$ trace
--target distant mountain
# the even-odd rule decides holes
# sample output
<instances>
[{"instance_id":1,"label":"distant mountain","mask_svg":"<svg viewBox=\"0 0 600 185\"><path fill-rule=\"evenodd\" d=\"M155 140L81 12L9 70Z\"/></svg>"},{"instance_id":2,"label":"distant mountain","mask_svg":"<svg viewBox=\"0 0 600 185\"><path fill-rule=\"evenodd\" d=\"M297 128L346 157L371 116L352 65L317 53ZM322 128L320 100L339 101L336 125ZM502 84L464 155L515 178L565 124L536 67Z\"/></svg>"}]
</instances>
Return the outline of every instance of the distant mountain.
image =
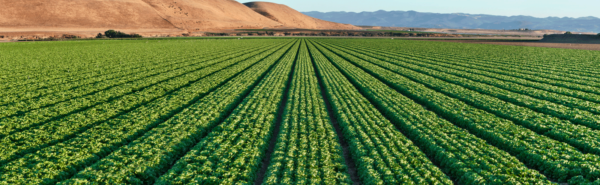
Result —
<instances>
[{"instance_id":1,"label":"distant mountain","mask_svg":"<svg viewBox=\"0 0 600 185\"><path fill-rule=\"evenodd\" d=\"M557 17L539 18L528 16L501 16L478 14L469 14L455 13L451 14L431 13L425 13L413 11L387 11L365 12L355 13L357 12L302 12L309 16L328 21L365 26L413 27L426 28L444 28L467 29L517 29L521 28L538 29L545 29L569 31L584 32L600 32L600 18L594 17L568 18L567 17L561 18Z\"/></svg>"}]
</instances>

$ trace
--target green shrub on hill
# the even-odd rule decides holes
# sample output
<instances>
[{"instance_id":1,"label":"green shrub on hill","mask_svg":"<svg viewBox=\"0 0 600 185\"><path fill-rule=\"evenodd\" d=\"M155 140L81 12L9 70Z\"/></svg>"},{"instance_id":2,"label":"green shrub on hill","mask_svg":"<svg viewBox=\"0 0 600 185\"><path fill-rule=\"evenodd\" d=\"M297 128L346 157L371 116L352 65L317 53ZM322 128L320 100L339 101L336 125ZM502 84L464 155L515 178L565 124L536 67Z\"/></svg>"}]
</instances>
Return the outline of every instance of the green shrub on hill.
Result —
<instances>
[{"instance_id":1,"label":"green shrub on hill","mask_svg":"<svg viewBox=\"0 0 600 185\"><path fill-rule=\"evenodd\" d=\"M105 36L109 38L142 38L142 36L138 34L128 34L118 31L113 30L109 30L105 32Z\"/></svg>"}]
</instances>

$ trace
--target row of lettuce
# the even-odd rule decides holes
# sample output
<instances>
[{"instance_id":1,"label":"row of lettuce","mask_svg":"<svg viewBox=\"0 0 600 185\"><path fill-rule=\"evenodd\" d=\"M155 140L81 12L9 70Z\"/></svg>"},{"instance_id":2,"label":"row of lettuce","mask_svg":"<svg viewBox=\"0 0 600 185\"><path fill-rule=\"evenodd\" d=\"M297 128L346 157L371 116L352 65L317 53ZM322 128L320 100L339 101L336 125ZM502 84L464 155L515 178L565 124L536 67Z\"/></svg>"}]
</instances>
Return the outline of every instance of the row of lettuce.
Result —
<instances>
[{"instance_id":1,"label":"row of lettuce","mask_svg":"<svg viewBox=\"0 0 600 185\"><path fill-rule=\"evenodd\" d=\"M2 141L8 145L3 145L1 176L2 181L9 184L52 183L68 179L79 173L84 173L86 168L95 169L94 165L125 171L129 169L132 174L125 173L121 176L104 176L100 173L94 174L97 180L112 183L135 180L130 178L133 173L139 173L140 168L146 168L158 161L139 158L141 156L158 156L150 150L137 150L140 146L154 148L147 143L162 143L156 146L171 147L181 147L183 141L190 141L189 134L170 135L161 133L176 133L166 129L178 129L170 126L178 126L196 130L179 129L181 132L206 132L221 119L217 115L224 114L238 103L241 98L228 94L233 91L225 89L223 93L228 95L218 98L217 89L223 89L224 84L228 83L242 93L249 90L261 75L260 71L266 71L278 58L281 54L290 48L293 43L289 40L273 44L273 40L254 44L267 46L252 52L243 54L232 58L231 55L239 55L235 51L214 60L207 60L199 64L212 63L212 65L183 74L160 81L139 79L139 83L154 83L156 84L137 91L129 91L125 95L72 113L45 121L34 123L39 125L15 127L12 132L7 132ZM205 128L187 126L186 122L179 122L176 118L182 117L184 111L194 108L203 109L195 106L216 104L214 102L222 103L197 119L207 119L196 124L204 124ZM119 159L138 159L147 163L127 168L111 161L117 152L122 151L128 152L127 148L137 153L115 157ZM232 79L241 79L250 85L240 86ZM163 152L168 152L164 155L174 157L172 151L155 148ZM172 142L164 143L163 137L171 137ZM115 165L103 166L103 161L110 161ZM121 161L125 163L138 161ZM174 74L179 72L173 69ZM154 138L159 140L145 139ZM8 121L5 126L9 126Z\"/></svg>"},{"instance_id":2,"label":"row of lettuce","mask_svg":"<svg viewBox=\"0 0 600 185\"><path fill-rule=\"evenodd\" d=\"M599 133L598 128L598 115L579 108L575 105L568 106L568 104L562 105L558 99L578 103L584 107L592 109L600 106L596 103L562 95L555 95L556 99L545 99L541 96L552 96L552 92L544 91L499 80L488 79L484 76L476 76L464 71L451 70L433 65L428 65L413 59L406 59L398 57L392 58L384 58L372 55L368 53L373 51L363 51L362 53L405 68L387 65L404 73L413 72L419 72L452 84L454 89L447 95L468 103L480 109L493 113L498 116L507 119L524 126L538 133L572 145L585 152L589 153L600 154L600 141L596 137ZM519 91L514 89L525 89L529 91ZM485 83L477 83L486 79Z\"/></svg>"},{"instance_id":3,"label":"row of lettuce","mask_svg":"<svg viewBox=\"0 0 600 185\"><path fill-rule=\"evenodd\" d=\"M11 88L25 92L38 88L49 88L53 87L52 83L63 82L75 83L79 79L98 77L104 74L125 70L131 67L146 67L151 66L155 63L164 63L185 58L191 58L221 52L233 53L229 49L246 49L261 43L242 40L237 41L212 40L193 40L179 41L175 40L143 41L92 41L16 43L4 46L0 51L0 84L2 88ZM277 40L270 40L263 43L272 43Z\"/></svg>"},{"instance_id":4,"label":"row of lettuce","mask_svg":"<svg viewBox=\"0 0 600 185\"><path fill-rule=\"evenodd\" d=\"M403 51L384 51L362 47L356 47L357 43L338 42L325 39L322 44L335 53L398 91L430 109L445 119L483 139L494 146L507 152L516 157L528 167L537 170L551 179L561 182L569 181L573 183L591 181L600 182L598 150L597 123L594 119L595 114L574 106L560 105L560 102L549 99L534 98L525 93L521 94L517 93L505 86L492 85L506 83L500 80L491 81L487 84L478 82L482 80L481 76L469 78L473 75L456 70L428 65L427 59L403 55ZM438 58L437 62L429 60L428 64L444 63L444 58ZM579 99L584 104L589 105L594 103ZM559 96L564 99L575 97ZM589 120L586 125L583 120ZM564 119L568 117L573 119Z\"/></svg>"},{"instance_id":5,"label":"row of lettuce","mask_svg":"<svg viewBox=\"0 0 600 185\"><path fill-rule=\"evenodd\" d=\"M459 184L482 184L543 183L548 183L545 177L537 172L529 169L523 164L507 153L491 146L484 141L464 130L456 127L449 122L439 117L434 113L425 109L425 108L369 74L357 67L347 60L336 54L329 49L317 44L317 48L321 50L326 58L333 62L327 68L335 71L337 67L338 81L342 81L347 78L346 85L356 87L356 96L361 97L361 93L365 95L363 102L374 108L376 107L390 120L396 128L391 128L400 131L412 140L429 158L435 164L452 179ZM380 71L383 75L387 75L386 71Z\"/></svg>"},{"instance_id":6,"label":"row of lettuce","mask_svg":"<svg viewBox=\"0 0 600 185\"><path fill-rule=\"evenodd\" d=\"M396 44L389 41L312 39L308 40L264 40L233 46L223 43L206 44L206 51L179 56L157 55L142 61L131 57L126 64L115 67L110 65L89 69L82 65L75 74L58 72L57 66L32 79L16 83L3 79L24 79L28 72L4 73L0 81L10 92L3 92L0 120L0 183L13 184L152 184L251 184L351 184L357 181L366 184L549 184L554 182L585 183L600 183L600 153L598 135L598 100L594 83L582 84L594 78L594 73L578 65L563 66L578 72L573 74L548 73L543 76L524 76L517 71L532 68L543 70L557 70L550 66L531 63L509 70L490 69L495 62L468 55L437 53L390 47L382 49L373 48ZM344 153L340 143L348 143L348 153ZM357 179L351 179L351 170L356 170ZM44 68L22 67L36 72ZM225 51L223 47L235 47L239 50Z\"/></svg>"},{"instance_id":7,"label":"row of lettuce","mask_svg":"<svg viewBox=\"0 0 600 185\"><path fill-rule=\"evenodd\" d=\"M280 131L263 184L352 184L350 178L338 139L337 135L330 120L324 100L321 95L319 85L306 44L304 42L297 56L296 62L287 100L283 114Z\"/></svg>"}]
</instances>

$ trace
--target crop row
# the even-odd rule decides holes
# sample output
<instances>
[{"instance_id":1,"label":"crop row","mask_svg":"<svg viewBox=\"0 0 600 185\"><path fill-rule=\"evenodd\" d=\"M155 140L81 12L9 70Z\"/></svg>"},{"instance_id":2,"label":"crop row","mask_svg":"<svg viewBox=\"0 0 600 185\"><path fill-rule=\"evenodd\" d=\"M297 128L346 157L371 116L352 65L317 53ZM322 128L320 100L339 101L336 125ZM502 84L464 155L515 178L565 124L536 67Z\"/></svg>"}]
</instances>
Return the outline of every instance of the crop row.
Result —
<instances>
[{"instance_id":1,"label":"crop row","mask_svg":"<svg viewBox=\"0 0 600 185\"><path fill-rule=\"evenodd\" d=\"M45 47L41 44L36 44L29 49L37 48L35 53L28 52L24 55L27 50L19 50L14 47L10 48L9 53L4 53L6 57L6 61L5 65L7 74L3 75L0 83L3 87L18 86L23 86L29 84L36 85L37 82L46 83L43 81L63 78L68 79L78 76L85 76L89 77L91 73L97 74L102 71L111 71L117 68L116 66L125 67L134 66L153 61L148 59L161 59L157 56L174 57L177 55L162 54L156 51L158 49L154 44L143 47L136 47L126 48L132 43L126 44L110 45L116 48L101 44L90 42L66 49L57 48L66 48L57 44L52 47ZM145 55L140 50L155 51ZM94 46L96 49L89 49ZM129 59L124 61L122 59ZM26 67L24 69L19 67Z\"/></svg>"},{"instance_id":2,"label":"crop row","mask_svg":"<svg viewBox=\"0 0 600 185\"><path fill-rule=\"evenodd\" d=\"M45 88L50 88L57 85L68 85L71 83L77 83L81 80L88 80L101 79L100 77L117 72L134 69L143 69L144 67L153 66L162 63L168 63L169 60L180 60L186 58L194 58L193 55L174 56L170 55L158 56L149 55L153 58L139 58L134 62L130 61L123 63L119 61L121 63L116 64L109 62L100 63L101 66L86 66L88 69L81 69L77 70L68 68L59 70L51 68L44 70L42 73L53 70L57 70L57 74L53 75L45 74L34 79L29 80L27 79L9 79L0 85L8 92L1 92L5 95L4 93L15 93L32 91L37 90L52 90ZM81 63L87 62L89 61L73 61L74 65ZM51 61L57 63L61 61ZM35 74L35 70L30 72Z\"/></svg>"},{"instance_id":3,"label":"crop row","mask_svg":"<svg viewBox=\"0 0 600 185\"><path fill-rule=\"evenodd\" d=\"M481 60L468 60L464 61L464 65L476 66L480 69L517 78L534 82L551 84L560 87L570 88L576 90L580 90L592 93L596 93L599 91L594 91L593 88L600 88L600 79L596 76L589 76L577 75L558 71L542 70L534 68L527 68L521 69L516 66L508 65L502 63L486 62L481 62ZM459 58L454 60L462 60ZM446 59L452 59L451 57ZM570 69L564 69L568 71Z\"/></svg>"},{"instance_id":4,"label":"crop row","mask_svg":"<svg viewBox=\"0 0 600 185\"><path fill-rule=\"evenodd\" d=\"M446 63L452 62L452 64L459 66L467 67L479 70L481 71L478 73L491 74L491 77L508 81L556 93L583 99L594 102L600 102L599 95L600 83L593 82L596 80L585 79L587 80L575 80L571 77L560 78L554 77L548 74L561 74L557 72L542 71L534 72L530 72L533 70L515 70L514 67L508 67L496 65L491 65L477 61L464 61L459 59L441 58L445 60L437 62ZM426 59L431 57L420 57Z\"/></svg>"},{"instance_id":5,"label":"crop row","mask_svg":"<svg viewBox=\"0 0 600 185\"><path fill-rule=\"evenodd\" d=\"M399 71L395 73L387 69L371 63L377 61L372 59L368 62L350 55L351 51L343 51L330 47L333 52L376 77L408 97L428 107L438 114L451 121L456 125L467 130L480 138L484 139L489 143L513 155L529 167L538 170L545 175L560 182L565 182L570 179L579 176L589 180L597 180L600 176L600 160L598 156L590 154L584 154L569 145L554 140L517 125L510 121L498 117L492 114L476 108L456 99L446 96L446 94L460 94L461 87L421 74L409 71ZM378 65L387 66L392 64L380 63Z\"/></svg>"},{"instance_id":6,"label":"crop row","mask_svg":"<svg viewBox=\"0 0 600 185\"><path fill-rule=\"evenodd\" d=\"M597 102L600 102L600 95L593 94L561 87L535 82L513 77L484 71L477 67L469 68L467 67L455 66L456 62L452 61L452 64L445 64L451 61L436 59L438 60L426 59L413 59L421 63L416 65L437 66L433 68L444 68L449 72L472 80L491 85L518 93L524 94L541 99L591 112L595 114L600 114L599 105ZM460 71L463 73L457 73L453 71Z\"/></svg>"},{"instance_id":7,"label":"crop row","mask_svg":"<svg viewBox=\"0 0 600 185\"><path fill-rule=\"evenodd\" d=\"M392 57L396 59L406 59L413 60L420 63L419 65L427 64L439 66L450 70L452 69L464 72L459 75L467 76L463 73L468 71L470 79L480 82L485 83L509 90L519 93L525 94L564 105L596 113L600 113L597 102L600 102L600 95L593 94L552 85L531 81L524 79L486 71L492 68L498 69L499 66L478 66L459 59L443 58L439 58L428 56L422 56L411 54L377 50L381 54ZM371 52L376 50L370 49L353 47L367 52ZM547 72L542 71L538 73L534 73L534 75L542 75ZM498 83L500 79L503 83ZM505 88L507 87L514 87L512 88ZM521 73L524 71L518 71Z\"/></svg>"},{"instance_id":8,"label":"crop row","mask_svg":"<svg viewBox=\"0 0 600 185\"><path fill-rule=\"evenodd\" d=\"M242 53L238 54L227 53L207 58L196 58L186 59L186 61L178 64L172 64L168 66L157 66L147 71L139 71L126 74L118 74L114 77L88 83L83 79L81 85L77 83L69 83L64 90L61 85L52 90L54 93L42 95L41 91L38 97L12 103L0 107L0 118L22 115L31 111L44 111L44 109L63 104L71 104L75 101L75 105L83 99L88 99L87 104L76 106L70 106L70 109L62 110L63 114L72 110L76 110L95 103L118 98L127 93L148 87L148 84L155 84L166 79L198 70L217 64L222 61L229 59L238 57L243 55ZM123 91L114 94L115 90L126 88L132 91ZM246 51L252 53L261 49ZM109 96L102 96L102 94L108 92ZM45 116L52 116L52 114L47 115Z\"/></svg>"},{"instance_id":9,"label":"crop row","mask_svg":"<svg viewBox=\"0 0 600 185\"><path fill-rule=\"evenodd\" d=\"M142 88L138 89L131 89L127 86L120 88L115 88L115 91L103 91L98 95L88 97L92 100L88 100L84 98L72 100L72 104L63 103L47 109L42 109L31 112L22 117L14 117L7 120L3 120L3 127L2 132L3 140L0 140L0 160L4 161L12 158L17 155L30 152L46 145L58 142L73 137L73 135L84 131L97 124L105 121L129 111L163 96L192 82L230 66L243 61L242 64L247 64L244 60L248 57L252 57L259 53L254 53L247 56L224 61L200 70L189 72L175 76L168 76L170 73L161 74L169 77L157 82L151 79L140 81ZM110 98L111 94L120 93L126 92L124 96L117 98ZM62 114L66 114L64 117L54 118ZM269 54L274 51L264 51L264 53ZM91 101L98 98L102 101ZM79 108L82 103L84 108ZM74 112L70 111L75 108Z\"/></svg>"},{"instance_id":10,"label":"crop row","mask_svg":"<svg viewBox=\"0 0 600 185\"><path fill-rule=\"evenodd\" d=\"M524 66L514 60L506 62L495 60L492 61L480 58L476 59L472 59L468 57L451 57L447 55L433 54L428 55L418 54L418 51L410 52L404 48L400 49L393 49L390 47L382 50L372 49L368 49L377 51L386 52L399 57L408 58L413 58L419 60L430 60L442 65L445 64L454 67L465 67L475 71L469 71L477 74L512 82L531 87L556 93L583 99L594 102L600 103L600 99L598 94L594 94L594 88L600 87L593 82L599 80L598 75L573 82L572 80L579 77L573 76L572 70L568 69L557 71L535 68L518 69ZM558 75L571 75L563 78L552 77ZM552 69L560 67L562 64L555 64ZM378 45L373 44L369 44L370 47L378 47ZM574 85L576 89L570 89ZM583 89L583 91L577 90L578 89ZM588 88L588 92L584 91ZM429 46L433 47L434 45Z\"/></svg>"},{"instance_id":11,"label":"crop row","mask_svg":"<svg viewBox=\"0 0 600 185\"><path fill-rule=\"evenodd\" d=\"M170 80L174 80L188 76L194 77L193 73L199 73L203 74L209 71L204 69L213 69L212 71L218 70L241 61L245 58L255 55L262 52L267 52L267 48L243 55L229 55L200 63L189 68L183 68L156 75L142 80L132 80L131 82L92 94L49 106L24 112L16 116L0 119L0 125L3 125L1 137L20 129L29 127L36 124L50 120L61 115L67 115L72 112L77 112L77 110L85 110L85 109L106 101L115 100L127 95L135 94L136 92L141 91L150 87L157 87L156 85L164 84ZM236 60L231 60L223 63L234 56L243 56ZM26 102L36 105L38 102Z\"/></svg>"},{"instance_id":12,"label":"crop row","mask_svg":"<svg viewBox=\"0 0 600 185\"><path fill-rule=\"evenodd\" d=\"M169 71L177 68L177 66L182 67L191 65L203 61L209 60L213 58L221 57L232 53L231 51L223 50L219 51L217 47L212 50L208 49L201 53L195 53L192 55L179 56L175 57L171 56L164 56L168 58L154 58L148 62L144 62L130 63L133 65L118 65L114 69L110 69L100 74L93 76L83 74L69 78L59 78L55 79L6 89L0 94L2 98L0 104L5 105L11 103L13 104L23 100L37 99L49 95L62 95L62 98L70 98L69 94L63 93L66 91L75 91L82 88L91 89L87 86L94 86L99 90L103 88L110 87L105 85L115 85L111 82L106 81L125 80L132 78L127 76L135 76L142 78L156 74ZM251 51L248 48L246 52Z\"/></svg>"},{"instance_id":13,"label":"crop row","mask_svg":"<svg viewBox=\"0 0 600 185\"><path fill-rule=\"evenodd\" d=\"M29 154L2 166L2 178L11 183L36 182L42 182L45 178L48 183L67 178L87 166L91 165L124 145L133 141L140 142L138 138L150 130L156 131L177 122L176 117L166 124L164 121L185 109L188 114L194 112L185 107L198 104L195 102L211 103L210 99L200 99L229 80L241 73L245 74L258 72L256 68L268 66L269 62L272 62L272 54L290 47L291 42L287 47L283 46L262 53L236 65L220 70L213 70L212 74L205 77L196 76L182 79L178 82L184 84L178 88L165 89L167 92L165 96L158 97L133 109L106 121L92 125L90 128L75 134L70 138L66 138L61 142L43 147L37 152ZM217 115L221 109L216 109L209 112ZM236 100L231 98L221 102L226 103ZM176 135L181 138L188 135ZM230 61L238 61L241 59L233 59ZM242 72L249 69L249 72Z\"/></svg>"},{"instance_id":14,"label":"crop row","mask_svg":"<svg viewBox=\"0 0 600 185\"><path fill-rule=\"evenodd\" d=\"M311 43L309 47L317 70L317 75L325 90L327 99L329 100L342 131L343 138L349 143L352 158L357 166L358 174L362 183L369 184L421 184L425 183L436 184L452 184L451 180L438 168L407 138L401 133L364 97L360 93Z\"/></svg>"},{"instance_id":15,"label":"crop row","mask_svg":"<svg viewBox=\"0 0 600 185\"><path fill-rule=\"evenodd\" d=\"M235 109L229 116L179 160L175 164L165 175L160 178L157 184L229 184L240 183L247 184L253 182L254 178L270 139L275 124L278 111L284 96L294 61L300 44L296 44L279 62Z\"/></svg>"},{"instance_id":16,"label":"crop row","mask_svg":"<svg viewBox=\"0 0 600 185\"><path fill-rule=\"evenodd\" d=\"M429 156L432 161L440 166L443 171L460 184L506 184L527 183L532 184L546 182L545 177L536 171L530 169L509 154L490 145L466 131L439 117L434 113L426 110L420 105L389 87L375 78L324 48L318 47L349 80L369 99L406 135Z\"/></svg>"},{"instance_id":17,"label":"crop row","mask_svg":"<svg viewBox=\"0 0 600 185\"><path fill-rule=\"evenodd\" d=\"M366 56L362 57L358 56L359 58L371 61L391 70L404 74L408 74L415 71L462 87L458 88L453 88L452 91L446 90L439 90L452 97L460 100L480 109L490 112L507 119L532 130L540 134L572 145L583 151L600 155L600 141L597 136L600 135L600 131L594 129L598 128L594 122L583 124L589 127L580 126L568 121L561 120L556 117L563 117L558 111L565 111L563 107L557 106L547 102L540 102L527 96L492 87L469 80L460 78L451 74L420 67L410 64L411 61L385 58L380 58L372 60ZM534 111L525 107L535 109L542 109L541 106L549 107L553 107L552 111L544 111L552 115L559 115L555 117ZM582 115L582 113L571 113L568 115L578 115L586 119L593 118L593 113L587 117ZM379 60L385 61L398 66L390 65L386 65ZM361 53L357 55L373 55L370 53ZM523 107L517 105L526 105Z\"/></svg>"},{"instance_id":18,"label":"crop row","mask_svg":"<svg viewBox=\"0 0 600 185\"><path fill-rule=\"evenodd\" d=\"M76 183L88 183L93 182L115 184L127 183L134 184L147 184L152 183L158 179L160 175L166 172L170 166L183 156L195 145L200 141L225 119L229 114L261 80L276 63L291 49L293 45L289 44L284 47L247 60L241 63L250 68L242 72L244 68L238 68L233 71L226 71L237 75L222 85L176 115L162 123L127 145L120 148L106 157L96 162L63 183L67 184ZM214 74L214 78L220 78L222 74L230 77L229 73ZM214 83L211 79L207 79L208 84Z\"/></svg>"},{"instance_id":19,"label":"crop row","mask_svg":"<svg viewBox=\"0 0 600 185\"><path fill-rule=\"evenodd\" d=\"M459 58L466 61L477 61L480 63L485 63L502 65L516 69L538 69L547 71L547 74L568 73L597 78L599 72L590 67L600 65L596 62L599 56L596 51L580 50L554 49L534 47L523 47L487 45L478 45L447 43L413 43L406 45L388 42L379 42L376 48L395 49L400 49L412 53L417 53L423 56L439 56L442 58Z\"/></svg>"},{"instance_id":20,"label":"crop row","mask_svg":"<svg viewBox=\"0 0 600 185\"><path fill-rule=\"evenodd\" d=\"M16 46L12 46L8 49L1 51L3 60L1 67L6 69L1 71L6 74L0 74L0 82L3 88L7 86L3 83L16 84L32 84L40 82L40 80L48 80L64 78L71 80L75 77L80 76L86 76L91 77L103 72L112 71L121 67L134 66L158 60L169 59L177 59L183 56L194 56L202 51L214 48L228 48L235 44L240 45L251 46L255 44L254 42L215 42L213 41L209 44L198 44L200 41L180 42L176 42L136 41L125 42L113 41L90 41L74 43L58 43L32 44L20 48ZM30 52L33 48L36 52ZM275 42L271 39L269 43Z\"/></svg>"},{"instance_id":21,"label":"crop row","mask_svg":"<svg viewBox=\"0 0 600 185\"><path fill-rule=\"evenodd\" d=\"M589 69L593 64L585 64L598 59L589 59L589 61L574 61L575 56L564 60L569 63L563 61L555 63L549 65L548 60L552 60L552 58L545 56L538 56L543 60L532 63L533 67L523 67L528 65L523 63L530 63L530 61L537 56L528 56L527 58L522 56L515 58L504 58L491 60L485 58L469 56L467 57L451 57L452 54L448 55L421 55L418 57L431 57L456 60L460 61L460 64L476 66L482 70L510 76L525 80L573 89L591 93L599 93L598 89L600 86L598 74L579 74L577 69L562 67L571 63L580 65L583 69ZM405 51L401 51L400 53L411 55L416 55L413 53L408 53ZM513 52L508 54L525 53L523 52ZM541 67L540 65L548 65L545 67Z\"/></svg>"},{"instance_id":22,"label":"crop row","mask_svg":"<svg viewBox=\"0 0 600 185\"><path fill-rule=\"evenodd\" d=\"M286 106L280 133L277 140L275 150L269 165L266 177L264 184L352 184L342 155L342 150L337 138L332 124L329 118L325 104L319 88L318 82L306 44L303 44L299 52Z\"/></svg>"},{"instance_id":23,"label":"crop row","mask_svg":"<svg viewBox=\"0 0 600 185\"><path fill-rule=\"evenodd\" d=\"M538 76L559 80L564 80L568 81L573 80L577 81L582 80L600 81L600 78L598 78L599 72L590 69L589 66L598 65L593 63L594 59L588 56L590 58L579 60L572 60L579 56L586 56L586 54L582 53L577 56L572 54L569 58L562 58L557 61L552 62L551 60L555 60L557 59L545 54L549 51L545 52L536 53L533 55L539 55L534 57L522 55L519 59L512 57L504 57L492 59L476 55L468 56L456 56L455 54L443 55L435 54L430 56L445 58L450 58L468 61L472 63L477 63L492 67L495 69L500 69L510 71L536 75L535 73L542 73Z\"/></svg>"},{"instance_id":24,"label":"crop row","mask_svg":"<svg viewBox=\"0 0 600 185\"><path fill-rule=\"evenodd\" d=\"M600 184L600 73L587 68L600 65L595 60L600 56L593 52L530 48L517 52L514 47L460 44L454 43L360 39L280 39L216 40L191 39L175 41L97 41L42 43L11 43L11 47L0 46L0 184L317 184L517 184ZM39 49L37 53L27 54L32 49Z\"/></svg>"}]
</instances>

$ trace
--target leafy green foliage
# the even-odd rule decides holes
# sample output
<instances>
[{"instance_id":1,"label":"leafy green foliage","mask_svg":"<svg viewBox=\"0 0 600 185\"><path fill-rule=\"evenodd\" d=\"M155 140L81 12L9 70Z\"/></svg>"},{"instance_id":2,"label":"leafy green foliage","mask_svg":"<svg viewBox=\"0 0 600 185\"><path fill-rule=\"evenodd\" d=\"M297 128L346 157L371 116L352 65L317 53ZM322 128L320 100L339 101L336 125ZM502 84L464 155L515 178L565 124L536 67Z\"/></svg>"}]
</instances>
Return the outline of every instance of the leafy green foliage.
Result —
<instances>
[{"instance_id":1,"label":"leafy green foliage","mask_svg":"<svg viewBox=\"0 0 600 185\"><path fill-rule=\"evenodd\" d=\"M281 132L278 138L277 144L268 169L264 184L352 184L342 157L342 150L337 140L336 134L328 116L324 101L319 90L318 81L305 43L300 48L296 62L292 81L281 127Z\"/></svg>"},{"instance_id":2,"label":"leafy green foliage","mask_svg":"<svg viewBox=\"0 0 600 185\"><path fill-rule=\"evenodd\" d=\"M351 148L350 150L362 182L366 184L420 184L427 183L452 184L451 180L438 168L407 138L401 133L364 97L346 79L312 44L310 48L319 76L322 80L333 108L344 134L344 138L348 139Z\"/></svg>"},{"instance_id":3,"label":"leafy green foliage","mask_svg":"<svg viewBox=\"0 0 600 185\"><path fill-rule=\"evenodd\" d=\"M600 52L596 51L381 39L215 39L172 39L120 40L86 40L59 42L0 43L0 177L0 184L245 184L256 182L259 173L264 175L264 184L352 184L348 166L355 166L358 180L363 184L549 184L555 182L574 184L600 184L600 71ZM270 153L270 164L262 164ZM340 141L349 145L341 150ZM275 138L276 124L281 127ZM271 154L268 146L276 146ZM116 30L108 34L120 35Z\"/></svg>"},{"instance_id":4,"label":"leafy green foliage","mask_svg":"<svg viewBox=\"0 0 600 185\"><path fill-rule=\"evenodd\" d=\"M498 75L491 75L492 78L472 74L476 73L473 69L465 68L459 68L462 70L451 70L451 66L437 67L444 61L436 61L430 64L423 64L427 59L402 58L385 54L373 55L374 51L363 52L358 51L363 58L369 60L380 60L395 64L403 68L391 66L389 67L400 70L412 70L467 88L454 96L456 98L501 117L511 120L541 134L572 145L583 151L599 154L600 141L595 139L600 133L597 129L600 117L593 113L600 113L596 110L600 105L594 102L584 101L564 95L559 95L512 83L508 81L497 81ZM540 84L535 84L544 87L550 85ZM580 109L587 109L592 112L585 111ZM564 121L559 118L570 120ZM548 105L542 107L537 105Z\"/></svg>"},{"instance_id":5,"label":"leafy green foliage","mask_svg":"<svg viewBox=\"0 0 600 185\"><path fill-rule=\"evenodd\" d=\"M482 140L463 130L454 126L449 122L439 117L435 113L428 111L421 106L358 68L353 66L326 48L318 46L321 50L349 79L392 121L429 156L435 156L432 161L438 164L448 174L460 184L509 184L517 182L537 183L546 181L544 176L535 171L529 169L515 158L507 153L487 144ZM502 166L507 170L503 173L496 171L494 166ZM479 173L469 172L473 169L480 169ZM333 50L333 46L328 48ZM359 60L353 58L351 60Z\"/></svg>"},{"instance_id":6,"label":"leafy green foliage","mask_svg":"<svg viewBox=\"0 0 600 185\"><path fill-rule=\"evenodd\" d=\"M230 184L235 182L248 183L252 182L258 166L266 149L275 120L274 114L277 110L283 95L297 50L299 43L290 48L282 58L255 88L228 117L205 138L200 141L195 147L176 163L174 167L166 174L160 178L158 184L178 184L183 183L206 184Z\"/></svg>"},{"instance_id":7,"label":"leafy green foliage","mask_svg":"<svg viewBox=\"0 0 600 185\"><path fill-rule=\"evenodd\" d=\"M111 30L107 30L104 36L110 38L142 38L142 36L138 34L127 34L119 31Z\"/></svg>"},{"instance_id":8,"label":"leafy green foliage","mask_svg":"<svg viewBox=\"0 0 600 185\"><path fill-rule=\"evenodd\" d=\"M374 76L420 103L432 108L438 114L448 120L452 120L455 125L466 129L495 146L512 154L528 166L541 171L550 178L562 182L581 176L588 180L593 181L599 178L600 172L597 171L600 158L596 155L582 153L574 147L538 134L534 131L546 134L573 145L583 148L590 143L594 146L593 135L584 136L570 128L576 128L582 131L587 128L558 122L557 125L544 126L539 124L552 124L547 122L542 122L537 125L530 123L534 120L527 120L531 126L525 126L533 129L529 130L517 125L510 120L501 119L512 115L515 119L532 118L535 112L517 112L510 112L513 108L507 107L507 102L495 102L490 99L483 100L484 96L468 91L461 87L433 77L404 68L394 64L363 56L355 52L332 49L352 63L367 71ZM581 141L572 141L578 140L564 135L571 134L579 136ZM505 106L494 111L491 107L500 105ZM556 129L548 133L550 126ZM509 112L505 115L501 115L502 111ZM545 128L545 130L537 130L533 127L540 129ZM359 55L362 59L354 57Z\"/></svg>"},{"instance_id":9,"label":"leafy green foliage","mask_svg":"<svg viewBox=\"0 0 600 185\"><path fill-rule=\"evenodd\" d=\"M202 86L211 85L218 88L183 110L177 115L165 121L128 145L121 148L82 171L65 183L96 182L104 182L131 183L135 184L156 181L160 175L167 171L167 167L181 157L199 141L210 133L217 134L210 131L225 119L226 113L231 111L244 99L244 95L247 94L276 61L291 47L293 43L287 43L260 53L245 60L239 57L233 60L244 60L239 65L221 71L204 80L208 83L203 83ZM111 178L99 179L94 177L105 174ZM112 168L116 165L124 168ZM234 75L233 79L226 80ZM139 168L146 169L140 172Z\"/></svg>"},{"instance_id":10,"label":"leafy green foliage","mask_svg":"<svg viewBox=\"0 0 600 185\"><path fill-rule=\"evenodd\" d=\"M67 169L81 169L97 160L99 156L105 156L119 147L133 140L153 128L160 125L167 118L178 112L181 106L194 101L197 96L207 93L229 78L253 63L240 62L261 53L269 55L275 48L270 47L247 53L233 53L223 55L219 57L208 57L208 61L196 62L205 66L209 66L188 74L154 85L162 88L146 88L151 91L142 90L127 96L136 97L150 96L155 97L151 104L142 104L135 109L103 122L98 122L99 125L89 128L85 128L84 132L71 139L67 133L82 129L72 122L58 121L56 123L70 124L70 127L58 127L41 131L39 136L20 140L19 143L31 143L18 146L27 152L42 144L47 143L51 144L52 140L42 136L51 131L65 133L50 135L59 141L66 137L67 140L57 145L45 148L39 153L31 153L21 159L5 165L1 169L5 182L16 183L17 178L9 178L24 175L17 171L25 171L36 170L34 174L25 173L28 182L44 181L49 182L54 182L71 175L76 172ZM101 104L96 108L91 109L95 114L88 114L88 116L80 116L73 114L69 120L75 120L72 118L89 119L107 118L96 110L107 107ZM119 112L119 105L122 109L129 104L123 104L123 101L108 101L118 103L113 112L107 113ZM150 78L139 81L146 83L157 83ZM48 165L41 166L29 165L42 162ZM222 69L237 63L241 63L227 70ZM9 143L6 147L15 146L16 143ZM139 103L135 101L124 101L134 104ZM158 92L168 92L165 96ZM57 158L64 159L60 161L53 160ZM19 132L13 135L24 135ZM212 47L218 46L211 43ZM250 45L256 45L255 41ZM68 147L71 150L63 150ZM17 151L7 150L13 153ZM177 70L171 72L176 74ZM216 74L205 77L213 73Z\"/></svg>"}]
</instances>

